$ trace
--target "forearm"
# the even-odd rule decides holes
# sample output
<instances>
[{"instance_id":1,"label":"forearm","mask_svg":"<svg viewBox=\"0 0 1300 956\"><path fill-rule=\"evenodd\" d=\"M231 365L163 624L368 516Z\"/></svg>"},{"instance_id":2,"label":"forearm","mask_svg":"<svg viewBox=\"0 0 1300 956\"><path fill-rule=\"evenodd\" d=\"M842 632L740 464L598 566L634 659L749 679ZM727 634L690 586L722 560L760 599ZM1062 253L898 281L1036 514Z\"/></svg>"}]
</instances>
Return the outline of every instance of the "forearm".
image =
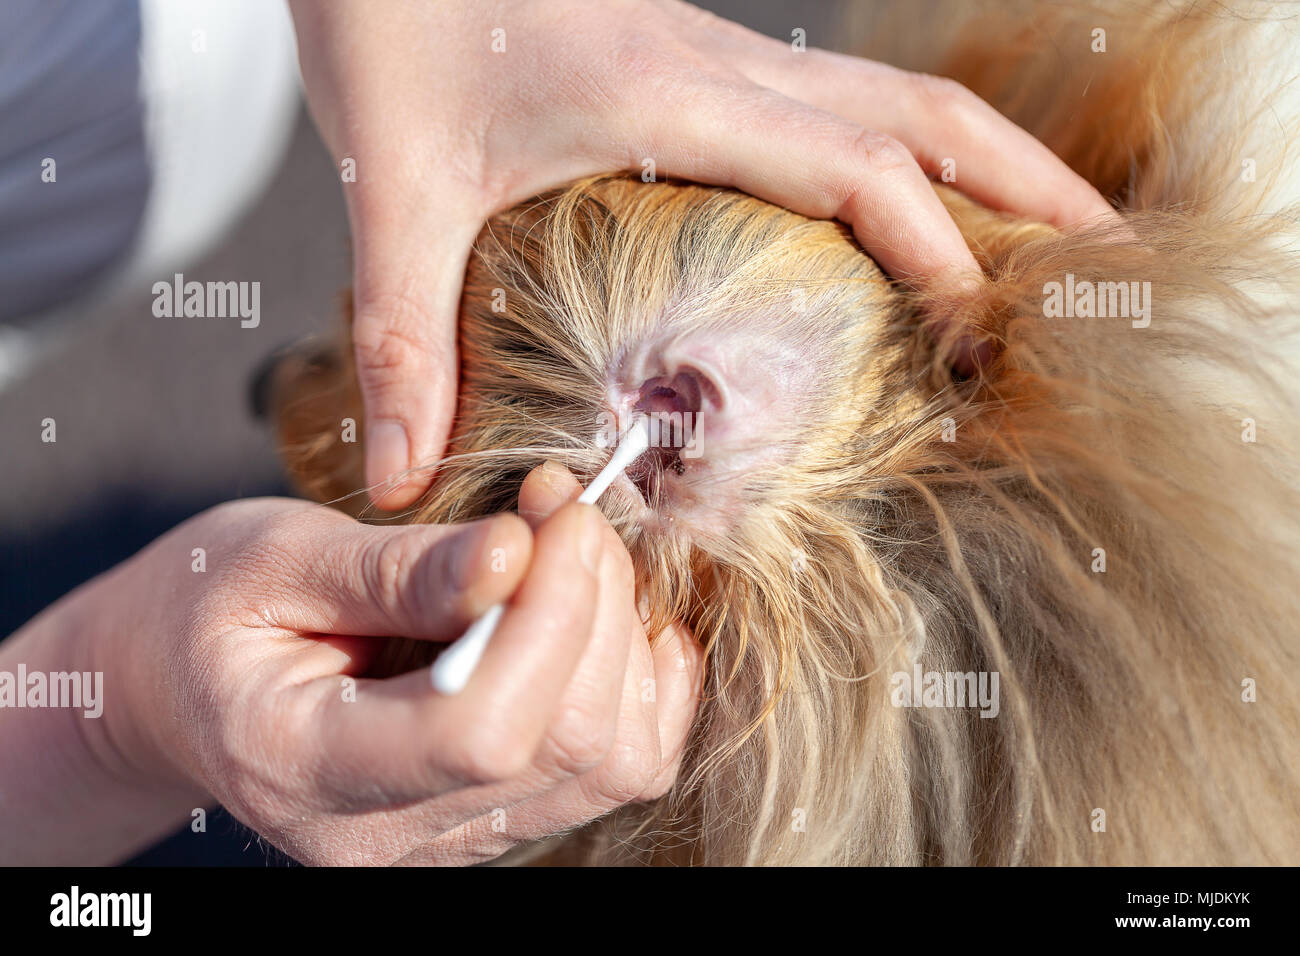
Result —
<instances>
[{"instance_id":1,"label":"forearm","mask_svg":"<svg viewBox=\"0 0 1300 956\"><path fill-rule=\"evenodd\" d=\"M0 645L0 815L0 864L107 864L121 861L175 829L198 807L207 806L212 800L202 793L143 774L123 758L119 740L122 712L130 708L131 664L105 644L114 617L104 607L121 569L116 569L62 599ZM70 688L78 679L84 692L78 702ZM81 677L64 681L50 676L75 674Z\"/></svg>"}]
</instances>

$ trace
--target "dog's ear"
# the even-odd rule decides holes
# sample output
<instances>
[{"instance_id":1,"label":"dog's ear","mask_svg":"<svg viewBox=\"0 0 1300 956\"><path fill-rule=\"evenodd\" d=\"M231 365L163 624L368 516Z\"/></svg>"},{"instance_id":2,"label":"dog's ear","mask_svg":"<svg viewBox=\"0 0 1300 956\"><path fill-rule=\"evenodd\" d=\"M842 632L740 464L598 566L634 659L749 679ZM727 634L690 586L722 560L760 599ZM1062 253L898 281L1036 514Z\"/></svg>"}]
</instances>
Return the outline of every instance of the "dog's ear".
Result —
<instances>
[{"instance_id":1,"label":"dog's ear","mask_svg":"<svg viewBox=\"0 0 1300 956\"><path fill-rule=\"evenodd\" d=\"M369 505L364 489L363 406L357 382L351 345L352 298L350 290L343 295L341 331L331 340L310 340L271 356L254 378L251 397L255 412L269 421L290 478L301 494L356 516Z\"/></svg>"}]
</instances>

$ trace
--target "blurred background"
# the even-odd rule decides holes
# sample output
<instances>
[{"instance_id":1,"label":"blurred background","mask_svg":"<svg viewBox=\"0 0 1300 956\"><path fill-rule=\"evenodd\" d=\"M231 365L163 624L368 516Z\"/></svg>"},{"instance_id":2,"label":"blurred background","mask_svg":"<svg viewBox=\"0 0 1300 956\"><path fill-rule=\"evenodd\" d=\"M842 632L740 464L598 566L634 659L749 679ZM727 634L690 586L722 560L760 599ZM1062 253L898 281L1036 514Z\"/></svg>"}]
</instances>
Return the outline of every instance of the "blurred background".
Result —
<instances>
[{"instance_id":1,"label":"blurred background","mask_svg":"<svg viewBox=\"0 0 1300 956\"><path fill-rule=\"evenodd\" d=\"M289 494L269 433L252 412L249 388L261 363L278 348L335 327L339 291L350 284L349 239L339 176L300 103L292 36L281 0L97 0L97 16L82 30L86 50L73 77L50 60L51 37L62 39L92 0L5 0L0 10L0 63L17 57L32 67L16 87L0 85L0 301L13 304L29 293L23 257L84 253L82 224L94 224L98 204L129 202L132 184L123 173L61 161L57 186L38 181L42 155L74 156L80 128L91 123L112 134L114 152L128 169L131 151L151 142L152 175L133 238L84 290L69 282L34 310L0 307L0 439L7 485L0 497L0 637L11 633L59 597L129 556L180 521L219 502L240 497ZM138 864L285 865L288 861L223 812L209 815L206 833L183 831L133 861ZM260 281L261 317L257 328L241 328L238 318L155 318L152 285L179 271L190 281ZM804 28L809 46L836 47L837 1L707 0L700 5L769 35L789 41L793 28ZM116 67L103 53L111 42L141 45L140 84L151 91L150 103L78 121L78 83L105 84ZM85 209L16 212L35 189L75 189L85 185ZM33 91L54 82L65 88L66 107L30 117ZM64 150L9 123L46 123L69 139ZM44 419L55 419L57 441L42 442ZM92 188L95 171L118 177ZM33 141L26 156L10 146Z\"/></svg>"}]
</instances>

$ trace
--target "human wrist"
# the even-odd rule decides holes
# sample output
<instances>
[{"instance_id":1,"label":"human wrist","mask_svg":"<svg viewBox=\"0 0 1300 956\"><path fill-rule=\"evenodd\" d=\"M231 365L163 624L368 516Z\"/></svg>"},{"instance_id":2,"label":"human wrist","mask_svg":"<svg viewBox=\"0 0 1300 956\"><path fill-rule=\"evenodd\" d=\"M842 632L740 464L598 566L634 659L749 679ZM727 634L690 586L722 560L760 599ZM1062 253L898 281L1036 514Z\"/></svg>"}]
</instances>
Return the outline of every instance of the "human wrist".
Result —
<instances>
[{"instance_id":1,"label":"human wrist","mask_svg":"<svg viewBox=\"0 0 1300 956\"><path fill-rule=\"evenodd\" d=\"M104 864L118 862L173 830L196 807L210 806L211 798L183 780L158 769L132 741L139 736L131 727L137 711L129 702L132 687L117 678L123 667L98 639L108 621L101 600L104 588L116 586L112 571L57 602L0 645L0 671L27 678L15 691L25 696L21 705L0 709L0 777L6 781L0 804L5 862L33 864ZM68 699L67 686L78 686L77 694Z\"/></svg>"}]
</instances>

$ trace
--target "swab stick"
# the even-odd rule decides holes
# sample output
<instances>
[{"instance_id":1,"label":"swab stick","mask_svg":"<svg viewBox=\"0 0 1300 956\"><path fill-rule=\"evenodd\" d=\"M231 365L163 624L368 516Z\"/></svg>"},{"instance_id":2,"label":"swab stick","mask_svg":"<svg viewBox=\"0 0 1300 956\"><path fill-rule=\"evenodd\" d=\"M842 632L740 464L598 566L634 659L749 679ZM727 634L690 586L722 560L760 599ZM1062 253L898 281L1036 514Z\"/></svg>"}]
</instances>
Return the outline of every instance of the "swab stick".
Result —
<instances>
[{"instance_id":1,"label":"swab stick","mask_svg":"<svg viewBox=\"0 0 1300 956\"><path fill-rule=\"evenodd\" d=\"M463 690L482 656L505 611L505 604L496 604L476 620L457 641L450 646L436 659L431 668L431 680L433 688L444 695L454 695ZM606 465L578 498L580 503L593 504L617 477L649 448L649 420L643 415L630 428Z\"/></svg>"}]
</instances>

